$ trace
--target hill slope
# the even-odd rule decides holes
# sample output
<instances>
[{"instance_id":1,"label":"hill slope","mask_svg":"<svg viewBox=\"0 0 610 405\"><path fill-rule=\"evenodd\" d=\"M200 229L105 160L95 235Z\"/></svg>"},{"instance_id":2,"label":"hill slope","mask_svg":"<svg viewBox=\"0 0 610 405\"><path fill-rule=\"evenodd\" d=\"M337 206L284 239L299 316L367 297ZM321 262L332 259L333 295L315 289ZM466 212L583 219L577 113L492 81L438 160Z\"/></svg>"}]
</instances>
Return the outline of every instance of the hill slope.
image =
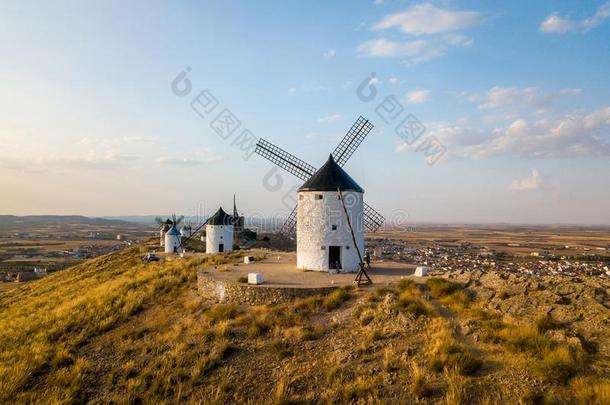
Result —
<instances>
[{"instance_id":1,"label":"hill slope","mask_svg":"<svg viewBox=\"0 0 610 405\"><path fill-rule=\"evenodd\" d=\"M0 296L0 402L174 403L179 402L228 403L353 402L376 403L536 403L544 400L559 403L602 403L610 398L608 353L596 353L580 340L572 341L570 325L559 325L550 317L540 317L535 325L531 319L503 318L501 314L483 309L462 286L434 277L421 286L405 279L398 287L361 290L343 289L325 297L314 297L283 305L250 308L201 302L195 291L196 268L239 260L240 253L212 258L203 257L145 264L138 257L148 248L137 246L81 264ZM532 308L531 314L539 313L540 308Z\"/></svg>"}]
</instances>

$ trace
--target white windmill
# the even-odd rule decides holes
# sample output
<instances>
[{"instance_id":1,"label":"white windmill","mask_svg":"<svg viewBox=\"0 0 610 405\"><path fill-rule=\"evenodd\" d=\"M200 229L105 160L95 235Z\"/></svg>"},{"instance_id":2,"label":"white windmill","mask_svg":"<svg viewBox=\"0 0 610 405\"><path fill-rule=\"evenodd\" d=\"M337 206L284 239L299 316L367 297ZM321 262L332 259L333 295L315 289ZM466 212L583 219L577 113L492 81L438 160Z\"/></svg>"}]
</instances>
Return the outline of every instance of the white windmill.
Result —
<instances>
[{"instance_id":1,"label":"white windmill","mask_svg":"<svg viewBox=\"0 0 610 405\"><path fill-rule=\"evenodd\" d=\"M219 210L206 221L206 253L220 253L232 251L233 247L234 217L228 214L220 206Z\"/></svg>"},{"instance_id":2,"label":"white windmill","mask_svg":"<svg viewBox=\"0 0 610 405\"><path fill-rule=\"evenodd\" d=\"M331 155L323 166L307 181L298 189L297 228L297 268L305 270L355 272L359 270L361 261L359 253L364 251L363 217L363 189L336 163ZM356 247L352 243L352 228L356 242ZM347 211L347 218L344 213L343 202Z\"/></svg>"},{"instance_id":3,"label":"white windmill","mask_svg":"<svg viewBox=\"0 0 610 405\"><path fill-rule=\"evenodd\" d=\"M344 272L361 270L356 278L360 284L362 275L371 281L363 270L361 254L364 250L364 230L375 232L386 219L363 201L363 190L342 168L374 126L367 120L360 116L333 152L323 167L319 170L280 148L262 139L257 142L256 152L305 182L298 192L298 202L279 232L292 239L296 236L297 242L297 267L304 269L326 271L336 269Z\"/></svg>"},{"instance_id":4,"label":"white windmill","mask_svg":"<svg viewBox=\"0 0 610 405\"><path fill-rule=\"evenodd\" d=\"M160 245L162 248L165 244L165 236L166 232L171 228L172 222L169 218L165 221L159 217L158 216L155 220L160 226L159 234L160 238Z\"/></svg>"},{"instance_id":5,"label":"white windmill","mask_svg":"<svg viewBox=\"0 0 610 405\"><path fill-rule=\"evenodd\" d=\"M182 243L181 241L181 237L180 233L177 228L177 222L176 217L174 214L172 224L169 229L165 234L165 238L164 249L165 253L181 253L182 249L181 248Z\"/></svg>"},{"instance_id":6,"label":"white windmill","mask_svg":"<svg viewBox=\"0 0 610 405\"><path fill-rule=\"evenodd\" d=\"M165 246L165 236L168 231L172 225L178 226L182 221L184 217L178 217L174 214L171 219L164 220L160 217L156 217L155 220L160 227L159 235L160 237L160 245L161 247Z\"/></svg>"}]
</instances>

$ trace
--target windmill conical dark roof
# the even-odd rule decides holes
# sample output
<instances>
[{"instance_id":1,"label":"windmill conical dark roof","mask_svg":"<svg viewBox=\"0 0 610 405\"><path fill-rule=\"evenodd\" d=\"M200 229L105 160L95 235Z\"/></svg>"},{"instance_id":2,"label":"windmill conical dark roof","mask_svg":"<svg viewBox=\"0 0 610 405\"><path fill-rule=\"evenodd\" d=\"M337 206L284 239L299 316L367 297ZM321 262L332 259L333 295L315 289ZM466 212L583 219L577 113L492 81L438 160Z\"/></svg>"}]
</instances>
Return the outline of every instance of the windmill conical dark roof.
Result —
<instances>
[{"instance_id":1,"label":"windmill conical dark roof","mask_svg":"<svg viewBox=\"0 0 610 405\"><path fill-rule=\"evenodd\" d=\"M338 188L342 191L352 191L364 193L364 190L336 163L331 154L326 163L311 177L300 187L298 191L337 191Z\"/></svg>"},{"instance_id":2,"label":"windmill conical dark roof","mask_svg":"<svg viewBox=\"0 0 610 405\"><path fill-rule=\"evenodd\" d=\"M180 234L177 229L175 225L172 225L170 229L167 232L168 235L172 235L179 236Z\"/></svg>"},{"instance_id":3,"label":"windmill conical dark roof","mask_svg":"<svg viewBox=\"0 0 610 405\"><path fill-rule=\"evenodd\" d=\"M207 224L210 225L233 225L233 217L225 212L222 208L221 206L218 211L212 216L208 219Z\"/></svg>"}]
</instances>

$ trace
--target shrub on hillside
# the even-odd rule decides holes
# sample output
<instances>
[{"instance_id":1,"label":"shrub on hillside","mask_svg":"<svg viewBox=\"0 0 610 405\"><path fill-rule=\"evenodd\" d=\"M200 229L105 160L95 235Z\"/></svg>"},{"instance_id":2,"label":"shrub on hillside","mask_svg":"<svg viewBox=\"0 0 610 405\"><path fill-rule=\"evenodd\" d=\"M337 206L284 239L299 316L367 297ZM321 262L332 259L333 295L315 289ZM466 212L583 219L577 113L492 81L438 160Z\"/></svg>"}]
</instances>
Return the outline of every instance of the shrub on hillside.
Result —
<instances>
[{"instance_id":1,"label":"shrub on hillside","mask_svg":"<svg viewBox=\"0 0 610 405\"><path fill-rule=\"evenodd\" d=\"M415 316L428 316L434 313L434 311L431 305L422 299L420 294L412 290L405 290L399 295L397 303L395 309L401 312L409 313Z\"/></svg>"},{"instance_id":2,"label":"shrub on hillside","mask_svg":"<svg viewBox=\"0 0 610 405\"><path fill-rule=\"evenodd\" d=\"M560 346L552 350L547 351L542 358L535 363L534 369L544 381L565 384L582 369L583 363L582 354L575 350L573 350L566 346Z\"/></svg>"},{"instance_id":3,"label":"shrub on hillside","mask_svg":"<svg viewBox=\"0 0 610 405\"><path fill-rule=\"evenodd\" d=\"M433 277L426 280L426 285L434 297L437 298L445 297L457 291L462 289L462 286L456 283L452 283L446 279L437 277Z\"/></svg>"},{"instance_id":4,"label":"shrub on hillside","mask_svg":"<svg viewBox=\"0 0 610 405\"><path fill-rule=\"evenodd\" d=\"M328 311L335 309L350 298L350 293L348 289L344 288L341 288L334 291L324 298L323 302L324 308Z\"/></svg>"},{"instance_id":5,"label":"shrub on hillside","mask_svg":"<svg viewBox=\"0 0 610 405\"><path fill-rule=\"evenodd\" d=\"M238 308L234 305L230 304L219 304L214 306L205 312L205 316L208 321L212 324L214 324L221 321L233 319L237 316L239 312Z\"/></svg>"}]
</instances>

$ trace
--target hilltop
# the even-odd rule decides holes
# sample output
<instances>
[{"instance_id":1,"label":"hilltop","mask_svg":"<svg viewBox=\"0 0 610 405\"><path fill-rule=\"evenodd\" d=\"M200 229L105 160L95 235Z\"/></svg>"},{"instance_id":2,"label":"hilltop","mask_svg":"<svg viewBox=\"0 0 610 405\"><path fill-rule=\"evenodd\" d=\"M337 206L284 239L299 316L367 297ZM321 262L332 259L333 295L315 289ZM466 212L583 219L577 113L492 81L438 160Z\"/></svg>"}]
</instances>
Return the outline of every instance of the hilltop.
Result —
<instances>
[{"instance_id":1,"label":"hilltop","mask_svg":"<svg viewBox=\"0 0 610 405\"><path fill-rule=\"evenodd\" d=\"M88 261L0 295L0 402L114 403L314 403L318 402L339 403L607 403L610 398L610 365L608 279L600 278L581 280L516 280L492 272L451 274L452 278L403 279L398 285L364 289L342 288L327 296L316 296L285 304L251 307L205 302L196 294L196 270L204 266L214 271L230 271L224 263L239 262L246 252L168 260L158 263L141 263L140 256L151 248L153 241Z\"/></svg>"}]
</instances>

